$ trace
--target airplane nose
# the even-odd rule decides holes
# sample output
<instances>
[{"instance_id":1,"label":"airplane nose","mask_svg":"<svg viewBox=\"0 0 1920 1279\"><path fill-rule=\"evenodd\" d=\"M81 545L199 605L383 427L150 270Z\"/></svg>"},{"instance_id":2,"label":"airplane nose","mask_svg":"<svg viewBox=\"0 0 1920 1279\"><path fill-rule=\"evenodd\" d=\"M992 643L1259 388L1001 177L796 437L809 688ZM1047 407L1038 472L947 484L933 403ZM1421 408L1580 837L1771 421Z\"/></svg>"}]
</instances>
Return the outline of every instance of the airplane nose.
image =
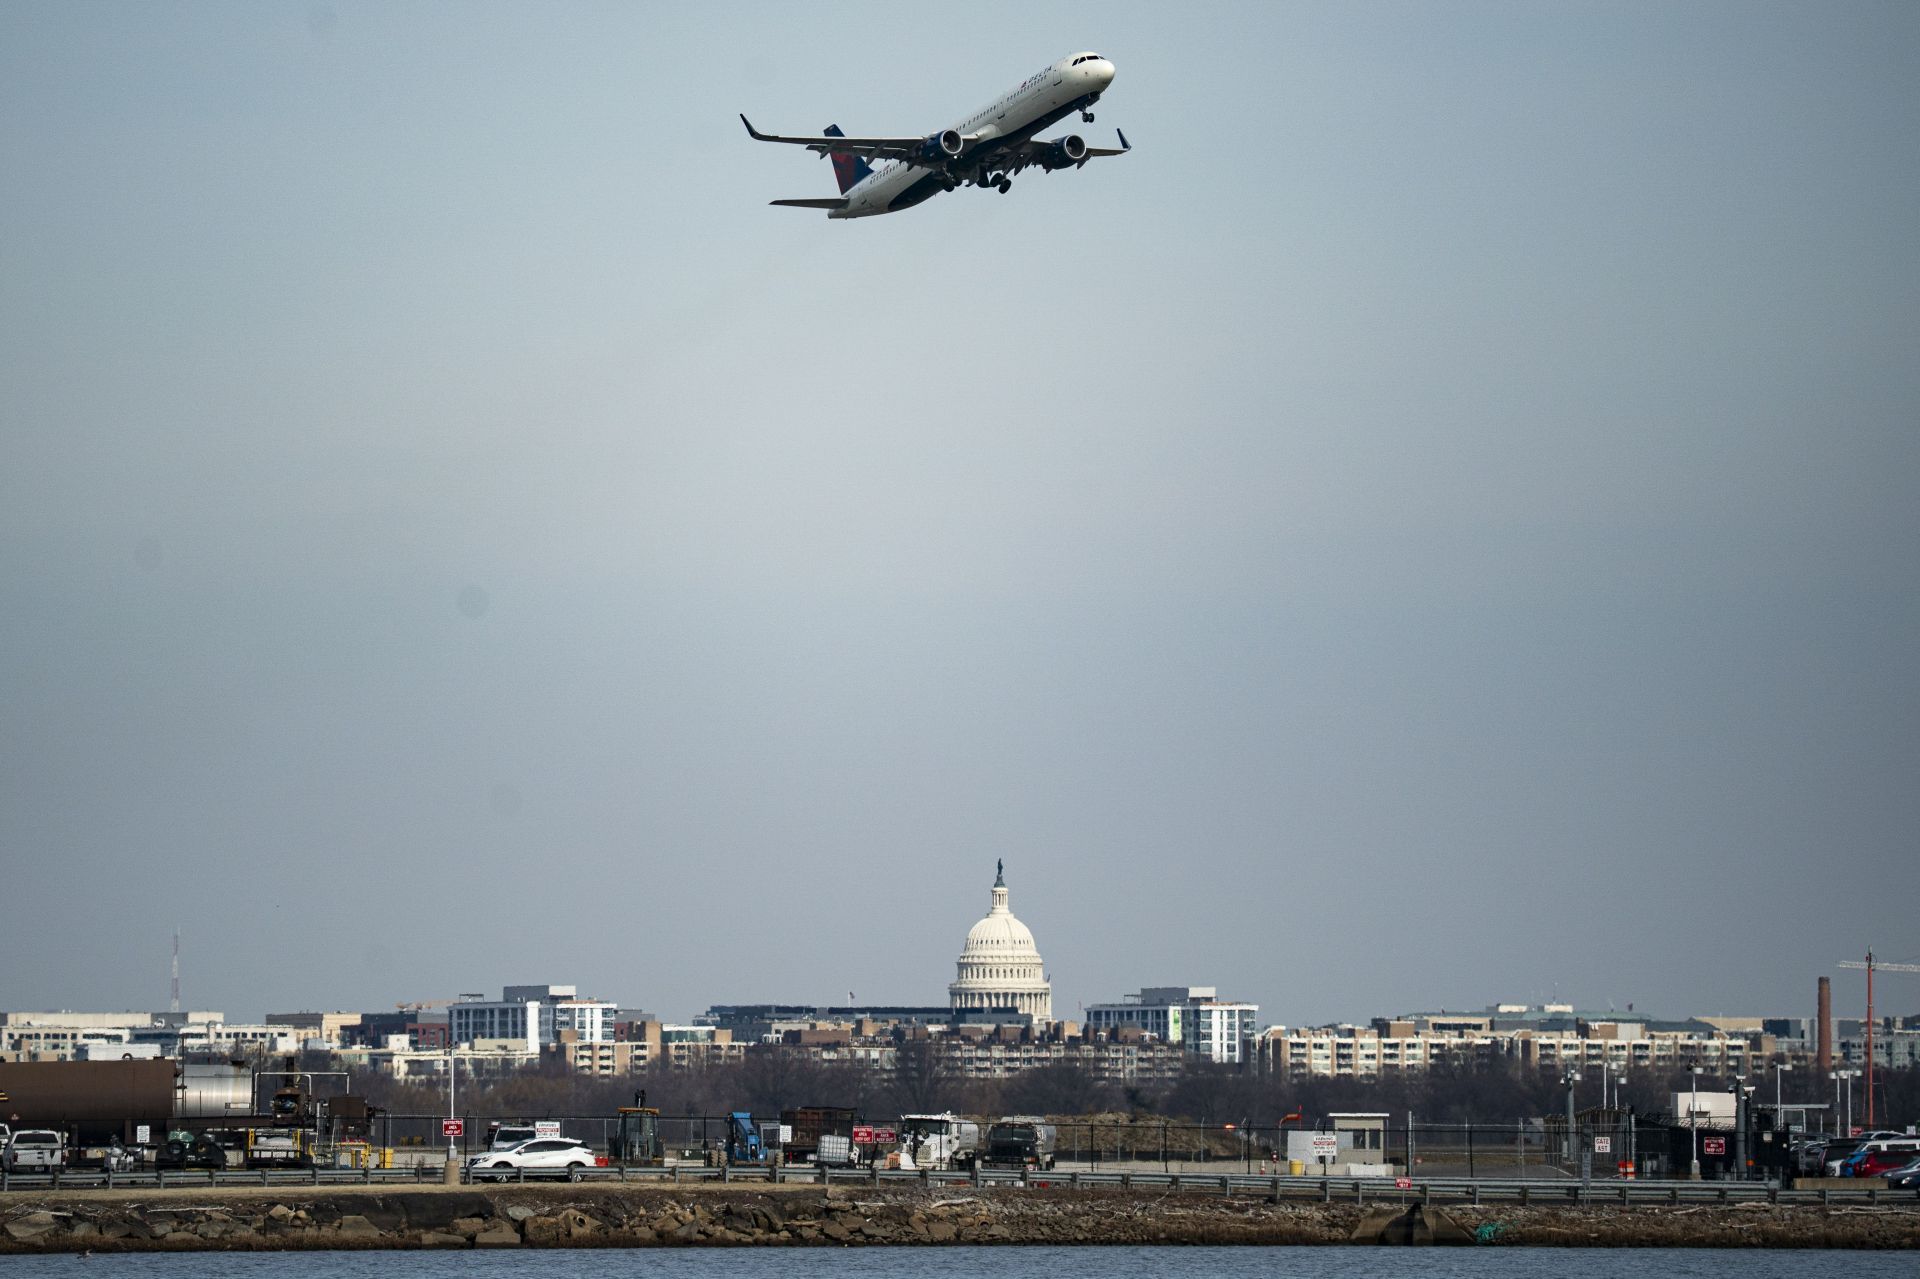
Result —
<instances>
[{"instance_id":1,"label":"airplane nose","mask_svg":"<svg viewBox=\"0 0 1920 1279\"><path fill-rule=\"evenodd\" d=\"M1095 79L1103 89L1112 81L1115 75L1115 68L1113 63L1109 60L1102 59L1090 65Z\"/></svg>"}]
</instances>

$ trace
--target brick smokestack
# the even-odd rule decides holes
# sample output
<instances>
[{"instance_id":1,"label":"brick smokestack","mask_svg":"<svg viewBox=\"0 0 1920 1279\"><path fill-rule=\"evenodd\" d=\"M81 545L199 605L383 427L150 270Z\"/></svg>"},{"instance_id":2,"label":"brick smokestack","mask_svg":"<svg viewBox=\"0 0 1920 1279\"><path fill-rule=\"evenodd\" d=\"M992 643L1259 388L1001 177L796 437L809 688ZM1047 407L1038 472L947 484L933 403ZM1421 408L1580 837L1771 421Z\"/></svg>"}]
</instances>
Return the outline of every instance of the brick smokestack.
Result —
<instances>
[{"instance_id":1,"label":"brick smokestack","mask_svg":"<svg viewBox=\"0 0 1920 1279\"><path fill-rule=\"evenodd\" d=\"M1833 1029L1830 978L1822 975L1818 980L1817 1013L1817 1051L1816 1068L1821 1077L1829 1076L1833 1068Z\"/></svg>"}]
</instances>

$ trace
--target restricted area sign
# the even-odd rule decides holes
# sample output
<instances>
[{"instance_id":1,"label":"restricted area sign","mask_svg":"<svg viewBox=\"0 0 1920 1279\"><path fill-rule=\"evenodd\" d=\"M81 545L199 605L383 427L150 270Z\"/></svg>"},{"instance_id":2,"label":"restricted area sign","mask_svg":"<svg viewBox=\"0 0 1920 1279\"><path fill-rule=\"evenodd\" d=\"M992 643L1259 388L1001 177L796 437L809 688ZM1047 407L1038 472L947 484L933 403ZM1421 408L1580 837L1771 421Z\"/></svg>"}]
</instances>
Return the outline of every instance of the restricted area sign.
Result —
<instances>
[{"instance_id":1,"label":"restricted area sign","mask_svg":"<svg viewBox=\"0 0 1920 1279\"><path fill-rule=\"evenodd\" d=\"M1311 1136L1311 1152L1316 1159L1332 1159L1338 1155L1338 1139L1335 1133L1316 1133Z\"/></svg>"},{"instance_id":2,"label":"restricted area sign","mask_svg":"<svg viewBox=\"0 0 1920 1279\"><path fill-rule=\"evenodd\" d=\"M443 1137L456 1138L464 1135L464 1119L443 1119L441 1123L441 1132Z\"/></svg>"},{"instance_id":3,"label":"restricted area sign","mask_svg":"<svg viewBox=\"0 0 1920 1279\"><path fill-rule=\"evenodd\" d=\"M1412 1180L1408 1177L1398 1177L1395 1181L1396 1188L1402 1190L1410 1189L1412 1186Z\"/></svg>"},{"instance_id":4,"label":"restricted area sign","mask_svg":"<svg viewBox=\"0 0 1920 1279\"><path fill-rule=\"evenodd\" d=\"M865 1125L855 1125L852 1130L852 1140L856 1145L890 1144L897 1142L897 1134L895 1129Z\"/></svg>"},{"instance_id":5,"label":"restricted area sign","mask_svg":"<svg viewBox=\"0 0 1920 1279\"><path fill-rule=\"evenodd\" d=\"M1722 1137L1702 1137L1701 1142L1702 1153L1710 1155L1724 1155L1726 1151L1726 1139Z\"/></svg>"}]
</instances>

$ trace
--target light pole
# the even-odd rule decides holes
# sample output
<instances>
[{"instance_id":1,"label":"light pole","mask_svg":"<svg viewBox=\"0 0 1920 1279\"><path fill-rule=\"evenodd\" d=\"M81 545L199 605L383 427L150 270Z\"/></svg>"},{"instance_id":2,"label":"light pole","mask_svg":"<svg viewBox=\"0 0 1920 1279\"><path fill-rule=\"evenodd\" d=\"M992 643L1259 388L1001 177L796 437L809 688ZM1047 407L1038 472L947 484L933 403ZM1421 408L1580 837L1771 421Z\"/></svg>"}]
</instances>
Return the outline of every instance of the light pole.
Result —
<instances>
[{"instance_id":1,"label":"light pole","mask_svg":"<svg viewBox=\"0 0 1920 1279\"><path fill-rule=\"evenodd\" d=\"M1858 1068L1835 1070L1834 1077L1838 1080L1845 1080L1845 1124L1841 1136L1849 1138L1853 1136L1852 1111L1852 1080L1862 1074Z\"/></svg>"},{"instance_id":2,"label":"light pole","mask_svg":"<svg viewBox=\"0 0 1920 1279\"><path fill-rule=\"evenodd\" d=\"M1732 1093L1734 1098L1734 1178L1745 1179L1748 1175L1748 1156L1747 1133L1750 1111L1749 1104L1751 1094L1757 1086L1744 1084L1745 1075L1736 1074L1733 1079Z\"/></svg>"},{"instance_id":3,"label":"light pole","mask_svg":"<svg viewBox=\"0 0 1920 1279\"><path fill-rule=\"evenodd\" d=\"M1703 1067L1696 1065L1690 1067L1691 1081L1691 1095L1689 1107L1688 1124L1690 1135L1690 1180L1700 1180L1701 1171L1698 1153L1697 1125L1698 1121L1697 1099L1698 1079L1703 1072Z\"/></svg>"},{"instance_id":4,"label":"light pole","mask_svg":"<svg viewBox=\"0 0 1920 1279\"><path fill-rule=\"evenodd\" d=\"M1776 1063L1775 1069L1776 1075L1776 1109L1775 1126L1780 1127L1779 1113L1783 1105L1782 1088L1782 1077L1784 1073L1792 1069L1791 1064L1784 1061Z\"/></svg>"},{"instance_id":5,"label":"light pole","mask_svg":"<svg viewBox=\"0 0 1920 1279\"><path fill-rule=\"evenodd\" d=\"M1564 1156L1570 1163L1575 1157L1575 1086L1582 1078L1580 1071L1569 1066L1564 1073L1563 1080L1567 1088L1567 1128L1564 1146Z\"/></svg>"}]
</instances>

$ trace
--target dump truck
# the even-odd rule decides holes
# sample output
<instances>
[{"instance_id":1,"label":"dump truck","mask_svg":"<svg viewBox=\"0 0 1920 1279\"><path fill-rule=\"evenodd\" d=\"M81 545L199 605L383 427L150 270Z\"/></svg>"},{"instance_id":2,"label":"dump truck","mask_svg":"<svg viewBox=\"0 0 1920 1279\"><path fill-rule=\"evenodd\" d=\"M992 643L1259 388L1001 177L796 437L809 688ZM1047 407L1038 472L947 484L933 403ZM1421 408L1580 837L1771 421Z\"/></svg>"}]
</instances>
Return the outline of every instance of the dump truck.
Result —
<instances>
[{"instance_id":1,"label":"dump truck","mask_svg":"<svg viewBox=\"0 0 1920 1279\"><path fill-rule=\"evenodd\" d=\"M782 1111L780 1117L783 1133L783 1161L790 1163L812 1162L845 1165L852 1162L852 1136L856 1115L852 1108L813 1106Z\"/></svg>"},{"instance_id":2,"label":"dump truck","mask_svg":"<svg viewBox=\"0 0 1920 1279\"><path fill-rule=\"evenodd\" d=\"M1027 1170L1050 1170L1055 1167L1056 1128L1039 1117L1013 1116L1001 1119L989 1126L981 1166L987 1168Z\"/></svg>"},{"instance_id":3,"label":"dump truck","mask_svg":"<svg viewBox=\"0 0 1920 1279\"><path fill-rule=\"evenodd\" d=\"M971 1169L979 1156L980 1132L978 1123L949 1113L906 1115L901 1118L898 1149L889 1162L903 1169Z\"/></svg>"}]
</instances>

